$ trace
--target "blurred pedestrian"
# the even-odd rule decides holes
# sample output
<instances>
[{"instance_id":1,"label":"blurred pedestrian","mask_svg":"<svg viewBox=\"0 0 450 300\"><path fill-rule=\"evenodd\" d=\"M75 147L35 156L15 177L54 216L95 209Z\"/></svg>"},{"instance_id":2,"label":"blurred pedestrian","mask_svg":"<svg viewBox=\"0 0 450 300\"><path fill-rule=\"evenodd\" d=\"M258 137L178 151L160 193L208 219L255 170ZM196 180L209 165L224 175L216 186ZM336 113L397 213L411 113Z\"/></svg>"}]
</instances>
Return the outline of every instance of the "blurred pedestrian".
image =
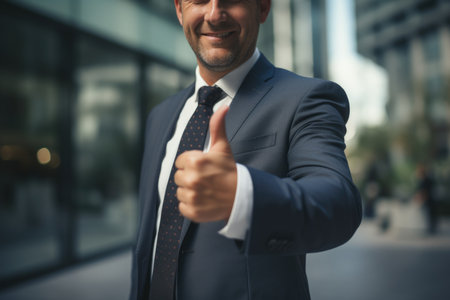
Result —
<instances>
[{"instance_id":1,"label":"blurred pedestrian","mask_svg":"<svg viewBox=\"0 0 450 300\"><path fill-rule=\"evenodd\" d=\"M427 231L429 234L433 234L436 232L438 219L436 203L434 195L434 179L431 170L424 164L418 164L416 171L417 185L414 199L419 202L422 206L426 217L427 227Z\"/></svg>"}]
</instances>

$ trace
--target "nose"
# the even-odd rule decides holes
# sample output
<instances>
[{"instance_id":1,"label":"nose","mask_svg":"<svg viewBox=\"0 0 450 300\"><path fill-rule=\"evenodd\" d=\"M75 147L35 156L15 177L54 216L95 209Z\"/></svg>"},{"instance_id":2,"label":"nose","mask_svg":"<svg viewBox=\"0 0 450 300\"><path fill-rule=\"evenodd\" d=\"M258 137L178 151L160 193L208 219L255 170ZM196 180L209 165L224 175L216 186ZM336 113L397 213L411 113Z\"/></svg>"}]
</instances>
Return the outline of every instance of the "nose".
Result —
<instances>
[{"instance_id":1,"label":"nose","mask_svg":"<svg viewBox=\"0 0 450 300\"><path fill-rule=\"evenodd\" d=\"M206 21L212 24L216 24L221 22L225 19L226 15L224 8L223 0L210 0L206 8L207 10L205 14L205 21Z\"/></svg>"}]
</instances>

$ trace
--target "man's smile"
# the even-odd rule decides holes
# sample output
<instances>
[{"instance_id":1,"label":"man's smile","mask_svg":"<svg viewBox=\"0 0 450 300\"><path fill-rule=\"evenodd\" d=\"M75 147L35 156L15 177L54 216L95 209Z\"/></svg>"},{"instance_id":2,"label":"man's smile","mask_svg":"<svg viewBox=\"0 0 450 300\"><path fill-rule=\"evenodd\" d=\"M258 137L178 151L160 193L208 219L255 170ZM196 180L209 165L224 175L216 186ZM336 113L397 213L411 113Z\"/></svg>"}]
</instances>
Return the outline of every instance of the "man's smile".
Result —
<instances>
[{"instance_id":1,"label":"man's smile","mask_svg":"<svg viewBox=\"0 0 450 300\"><path fill-rule=\"evenodd\" d=\"M226 37L232 34L233 32L231 31L229 32L213 33L203 33L203 35L215 37L222 37L220 38Z\"/></svg>"},{"instance_id":2,"label":"man's smile","mask_svg":"<svg viewBox=\"0 0 450 300\"><path fill-rule=\"evenodd\" d=\"M202 36L215 40L221 40L225 39L229 37L235 33L235 31L225 31L223 32L211 32L201 33L201 37Z\"/></svg>"}]
</instances>

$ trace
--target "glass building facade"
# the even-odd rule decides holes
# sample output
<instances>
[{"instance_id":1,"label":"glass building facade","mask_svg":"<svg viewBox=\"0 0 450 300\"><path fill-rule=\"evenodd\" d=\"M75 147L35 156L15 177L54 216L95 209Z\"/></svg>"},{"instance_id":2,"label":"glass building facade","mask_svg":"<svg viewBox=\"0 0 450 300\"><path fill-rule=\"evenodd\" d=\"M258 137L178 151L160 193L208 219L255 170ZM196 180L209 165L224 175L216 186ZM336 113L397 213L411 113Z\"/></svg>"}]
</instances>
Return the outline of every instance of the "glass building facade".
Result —
<instances>
[{"instance_id":1,"label":"glass building facade","mask_svg":"<svg viewBox=\"0 0 450 300\"><path fill-rule=\"evenodd\" d=\"M2 40L0 52L0 287L4 288L29 277L129 247L133 243L137 220L137 190L141 155L143 128L148 111L167 96L184 87L192 81L194 67L190 49L179 41L185 40L181 30L174 20L161 18L151 13L153 2L99 1L3 1L0 5L0 29ZM105 24L113 25L114 17L119 24L122 18L129 19L115 28L104 28ZM152 27L147 37L146 26ZM173 43L181 43L174 50ZM162 54L161 47L169 49ZM157 7L161 11L169 7Z\"/></svg>"}]
</instances>

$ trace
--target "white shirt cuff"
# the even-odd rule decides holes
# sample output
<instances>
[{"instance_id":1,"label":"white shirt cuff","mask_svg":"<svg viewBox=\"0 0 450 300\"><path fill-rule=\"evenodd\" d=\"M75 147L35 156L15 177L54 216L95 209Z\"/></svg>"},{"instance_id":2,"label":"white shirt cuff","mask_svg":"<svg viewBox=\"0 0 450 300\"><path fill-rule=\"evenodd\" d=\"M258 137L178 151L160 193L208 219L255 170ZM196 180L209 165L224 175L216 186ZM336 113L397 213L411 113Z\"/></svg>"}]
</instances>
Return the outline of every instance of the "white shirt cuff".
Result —
<instances>
[{"instance_id":1,"label":"white shirt cuff","mask_svg":"<svg viewBox=\"0 0 450 300\"><path fill-rule=\"evenodd\" d=\"M237 184L236 193L233 206L230 217L226 226L219 231L219 234L231 239L237 239L244 240L247 232L250 227L253 205L253 183L249 172L247 168L240 164L236 164L237 168Z\"/></svg>"}]
</instances>

